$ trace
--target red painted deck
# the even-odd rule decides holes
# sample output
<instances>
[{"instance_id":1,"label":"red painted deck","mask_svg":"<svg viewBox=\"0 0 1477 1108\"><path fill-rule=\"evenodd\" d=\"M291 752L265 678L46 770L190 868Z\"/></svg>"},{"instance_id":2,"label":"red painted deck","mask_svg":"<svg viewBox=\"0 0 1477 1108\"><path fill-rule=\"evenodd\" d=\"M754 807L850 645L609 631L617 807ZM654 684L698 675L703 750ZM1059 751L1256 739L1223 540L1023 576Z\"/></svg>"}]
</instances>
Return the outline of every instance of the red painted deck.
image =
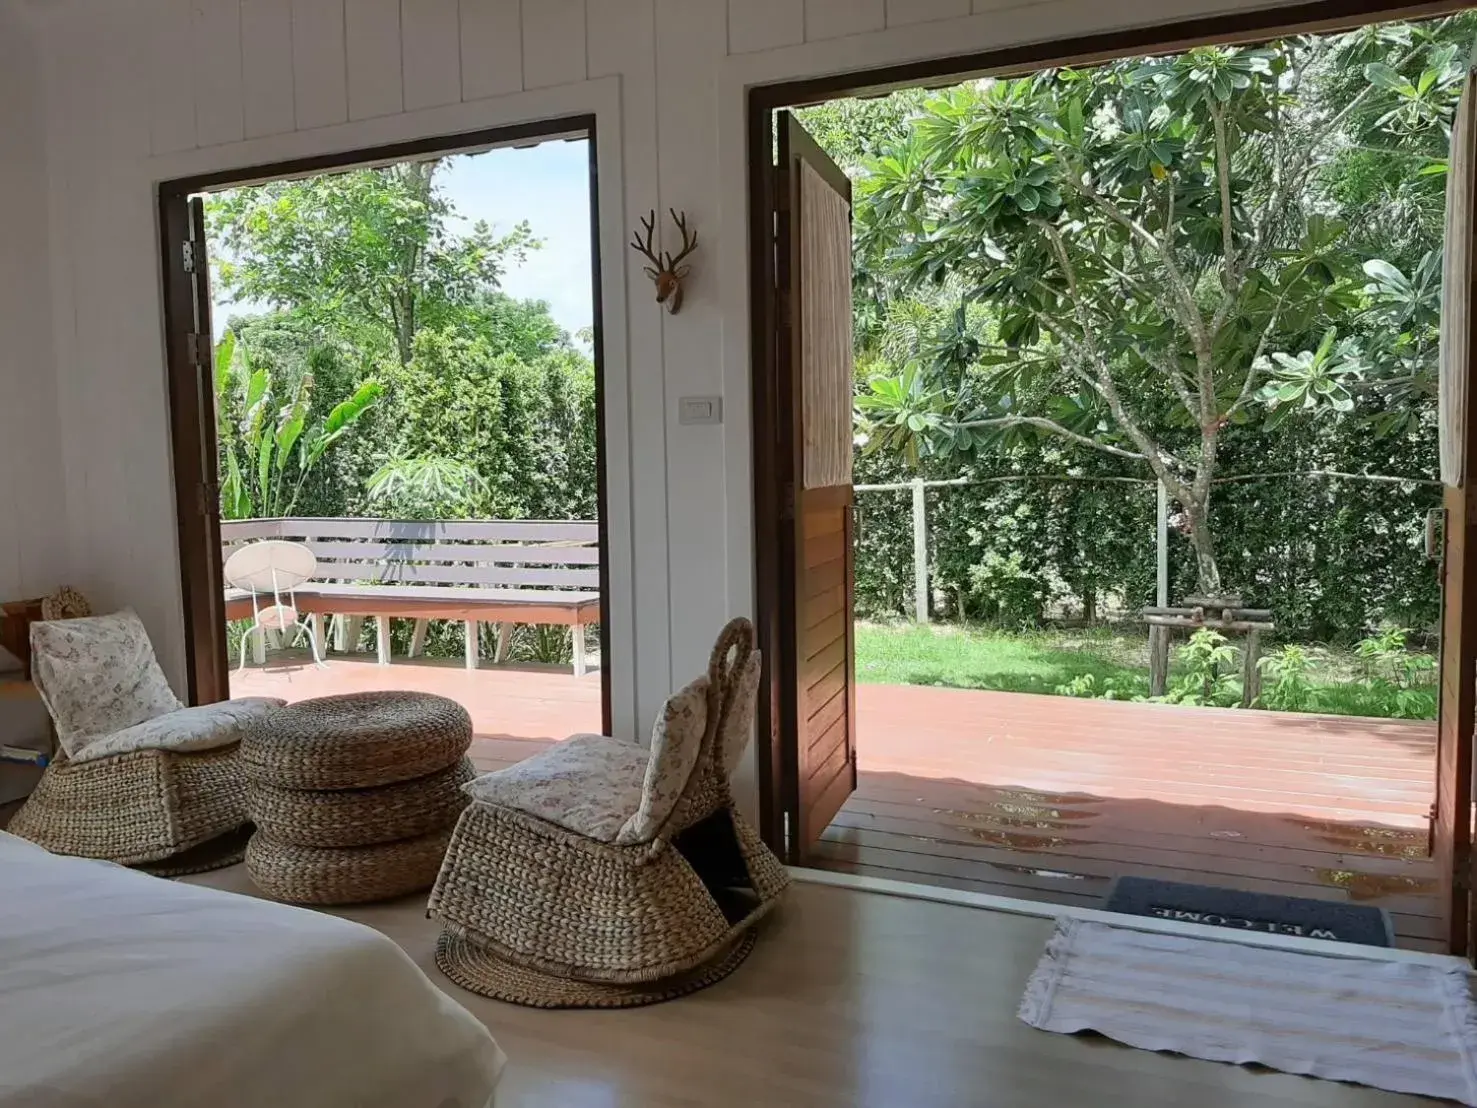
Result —
<instances>
[{"instance_id":1,"label":"red painted deck","mask_svg":"<svg viewBox=\"0 0 1477 1108\"><path fill-rule=\"evenodd\" d=\"M815 849L811 865L1065 904L1100 905L1114 876L1131 874L1376 904L1391 910L1402 945L1437 949L1436 873L1427 855L1427 815L1433 792L1435 726L1429 723L1192 708L922 687L863 685L858 688L859 787ZM580 679L553 667L490 667L469 673L457 662L397 661L387 669L368 661L334 658L322 670L295 662L233 676L232 692L298 699L358 689L409 688L451 696L469 707L477 736L471 755L482 769L505 765L569 734L600 730L599 673Z\"/></svg>"}]
</instances>

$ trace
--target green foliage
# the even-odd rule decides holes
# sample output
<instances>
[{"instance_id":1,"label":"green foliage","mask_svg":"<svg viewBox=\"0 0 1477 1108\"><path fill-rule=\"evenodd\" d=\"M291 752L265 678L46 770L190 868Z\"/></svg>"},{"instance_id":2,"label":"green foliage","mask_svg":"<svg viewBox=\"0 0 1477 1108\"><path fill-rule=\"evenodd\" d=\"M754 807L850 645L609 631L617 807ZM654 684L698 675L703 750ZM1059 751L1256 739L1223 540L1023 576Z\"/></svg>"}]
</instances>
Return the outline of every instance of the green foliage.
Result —
<instances>
[{"instance_id":1,"label":"green foliage","mask_svg":"<svg viewBox=\"0 0 1477 1108\"><path fill-rule=\"evenodd\" d=\"M1057 685L1053 691L1057 695L1090 699L1123 700L1132 700L1143 699L1131 690L1127 690L1112 679L1100 679L1095 673L1080 674L1064 685Z\"/></svg>"},{"instance_id":2,"label":"green foliage","mask_svg":"<svg viewBox=\"0 0 1477 1108\"><path fill-rule=\"evenodd\" d=\"M1262 690L1254 706L1277 711L1313 711L1316 692L1309 675L1312 667L1311 658L1306 650L1296 644L1289 644L1275 652L1258 659L1258 666L1263 682Z\"/></svg>"},{"instance_id":3,"label":"green foliage","mask_svg":"<svg viewBox=\"0 0 1477 1108\"><path fill-rule=\"evenodd\" d=\"M590 519L596 514L595 398L593 366L552 318L545 302L514 300L498 288L504 272L537 246L524 224L501 236L482 223L468 226L436 185L437 161L240 188L207 201L213 275L227 296L270 311L234 319L217 361L223 509L227 516L266 514L419 518ZM564 630L520 631L511 643L512 656L524 660L567 660L571 641ZM438 622L432 626L427 654L461 654L461 624ZM407 638L411 626L404 620L394 633Z\"/></svg>"},{"instance_id":4,"label":"green foliage","mask_svg":"<svg viewBox=\"0 0 1477 1108\"><path fill-rule=\"evenodd\" d=\"M1413 442L1431 428L1445 146L1475 22L1467 15L1335 36L1298 38L1256 48L1202 47L1171 57L1127 59L1088 70L1053 70L1018 79L973 81L921 101L870 103L851 137L845 125L854 104L814 109L816 131L855 176L859 440L916 468L937 459L1003 456L995 470L1010 471L1011 455L1045 435L1067 441L1073 463L1091 449L1136 463L1168 485L1191 539L1195 592L1218 593L1224 569L1247 566L1214 479L1227 469L1228 441L1254 425L1328 450L1328 427L1351 444L1373 434ZM1399 461L1425 461L1424 450L1384 451ZM1226 583L1251 595L1255 580L1232 574ZM1428 469L1401 466L1384 472L1422 476Z\"/></svg>"},{"instance_id":5,"label":"green foliage","mask_svg":"<svg viewBox=\"0 0 1477 1108\"><path fill-rule=\"evenodd\" d=\"M394 351L402 363L409 361L420 328L444 326L485 302L507 268L537 246L526 223L500 237L481 221L462 234L451 231L453 210L433 182L440 159L323 175L231 190L211 197L206 206L217 280L228 297L284 308L345 335L366 353L376 349Z\"/></svg>"},{"instance_id":6,"label":"green foliage","mask_svg":"<svg viewBox=\"0 0 1477 1108\"><path fill-rule=\"evenodd\" d=\"M1171 683L1164 699L1167 703L1203 706L1235 707L1239 704L1242 694L1241 682L1237 673L1238 653L1219 632L1202 627L1192 634L1188 643L1178 649L1177 655L1182 671L1181 676Z\"/></svg>"},{"instance_id":7,"label":"green foliage","mask_svg":"<svg viewBox=\"0 0 1477 1108\"><path fill-rule=\"evenodd\" d=\"M396 457L387 462L370 477L367 486L368 499L385 517L403 519L443 519L466 517L471 507L485 491L486 485L478 472L466 462L438 455L414 458Z\"/></svg>"},{"instance_id":8,"label":"green foliage","mask_svg":"<svg viewBox=\"0 0 1477 1108\"><path fill-rule=\"evenodd\" d=\"M215 349L215 398L218 445L222 461L221 499L223 516L228 519L288 516L294 511L308 477L330 449L352 429L381 398L385 386L373 379L361 381L348 397L334 404L323 417L314 419L312 400L314 380L310 372L301 373L289 384L281 385L267 366L254 367L247 351L229 330Z\"/></svg>"},{"instance_id":9,"label":"green foliage","mask_svg":"<svg viewBox=\"0 0 1477 1108\"><path fill-rule=\"evenodd\" d=\"M928 685L1133 701L1148 700L1147 642L1143 627L1052 628L1023 632L973 626L862 623L856 629L858 679L865 682ZM1264 680L1260 708L1383 718L1434 718L1435 704L1426 687L1424 700L1401 699L1394 684L1372 684L1364 678L1360 661L1351 651L1327 646L1299 647L1273 651L1263 668ZM1171 658L1170 682L1176 687L1190 684L1183 649ZM1217 704L1239 706L1240 688L1229 680ZM1185 703L1203 699L1203 672L1194 688L1186 691ZM1231 661L1221 655L1222 677ZM1279 696L1285 697L1280 705L1267 702Z\"/></svg>"},{"instance_id":10,"label":"green foliage","mask_svg":"<svg viewBox=\"0 0 1477 1108\"><path fill-rule=\"evenodd\" d=\"M1412 652L1407 648L1408 630L1396 627L1387 629L1358 643L1355 652L1365 667L1364 687L1373 698L1390 704L1389 714L1398 718L1429 718L1435 714L1437 692L1434 681L1436 663L1432 655Z\"/></svg>"}]
</instances>

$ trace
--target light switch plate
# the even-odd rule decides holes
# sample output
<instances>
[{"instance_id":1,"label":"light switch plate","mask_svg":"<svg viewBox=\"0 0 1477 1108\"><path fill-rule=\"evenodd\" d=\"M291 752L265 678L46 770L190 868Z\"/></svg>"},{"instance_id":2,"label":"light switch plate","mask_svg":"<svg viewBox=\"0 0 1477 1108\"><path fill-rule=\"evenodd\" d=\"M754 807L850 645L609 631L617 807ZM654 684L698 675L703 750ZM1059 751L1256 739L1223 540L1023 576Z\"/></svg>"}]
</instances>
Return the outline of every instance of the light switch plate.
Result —
<instances>
[{"instance_id":1,"label":"light switch plate","mask_svg":"<svg viewBox=\"0 0 1477 1108\"><path fill-rule=\"evenodd\" d=\"M722 423L722 398L717 396L693 396L678 398L678 423L684 425L716 425Z\"/></svg>"}]
</instances>

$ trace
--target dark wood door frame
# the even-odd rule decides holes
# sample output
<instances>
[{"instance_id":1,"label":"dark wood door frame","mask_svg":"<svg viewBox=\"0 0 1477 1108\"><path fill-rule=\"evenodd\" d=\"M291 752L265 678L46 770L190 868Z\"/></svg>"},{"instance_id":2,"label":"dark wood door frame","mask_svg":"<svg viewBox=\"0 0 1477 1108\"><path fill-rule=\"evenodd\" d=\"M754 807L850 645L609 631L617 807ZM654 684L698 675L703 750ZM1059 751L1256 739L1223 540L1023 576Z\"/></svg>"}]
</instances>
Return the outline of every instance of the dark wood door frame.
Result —
<instances>
[{"instance_id":1,"label":"dark wood door frame","mask_svg":"<svg viewBox=\"0 0 1477 1108\"><path fill-rule=\"evenodd\" d=\"M1049 67L1098 63L1140 54L1170 53L1205 44L1262 41L1291 34L1340 31L1382 21L1440 16L1477 6L1474 0L1314 0L1308 2L1034 43L757 86L748 89L746 112L748 179L749 272L755 624L763 661L756 726L761 834L773 850L785 851L785 819L796 807L795 758L782 749L781 692L771 662L786 648L780 637L782 604L794 601L782 595L780 527L784 478L777 462L780 404L775 293L777 278L773 225L777 180L773 162L775 111L847 96L873 96L917 85L945 86L980 76L1018 75ZM1477 426L1468 426L1468 437L1477 441Z\"/></svg>"},{"instance_id":2,"label":"dark wood door frame","mask_svg":"<svg viewBox=\"0 0 1477 1108\"><path fill-rule=\"evenodd\" d=\"M187 267L185 244L190 236L190 197L202 192L440 155L468 154L499 147L566 138L585 139L588 145L592 299L592 347L595 376L598 530L600 549L602 728L607 735L612 729L609 610L609 525L597 123L595 115L585 114L416 140L209 173L161 182L158 197L170 432L182 594L185 618L188 701L192 704L212 702L229 696L229 663L226 656L224 598L221 579L213 383L210 371L212 334L197 331L209 317L208 275L204 265ZM207 313L199 314L201 296Z\"/></svg>"}]
</instances>

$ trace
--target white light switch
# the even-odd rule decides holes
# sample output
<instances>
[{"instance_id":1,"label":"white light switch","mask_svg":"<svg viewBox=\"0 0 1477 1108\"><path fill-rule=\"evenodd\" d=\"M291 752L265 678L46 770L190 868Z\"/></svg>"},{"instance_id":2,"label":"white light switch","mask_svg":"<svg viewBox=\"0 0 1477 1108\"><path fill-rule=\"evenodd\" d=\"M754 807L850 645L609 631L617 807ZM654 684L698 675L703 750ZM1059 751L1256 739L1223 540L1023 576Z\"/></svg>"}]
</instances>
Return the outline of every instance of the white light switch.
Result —
<instances>
[{"instance_id":1,"label":"white light switch","mask_svg":"<svg viewBox=\"0 0 1477 1108\"><path fill-rule=\"evenodd\" d=\"M722 398L714 396L702 396L700 397L680 397L678 404L678 423L685 425L714 425L722 423Z\"/></svg>"}]
</instances>

